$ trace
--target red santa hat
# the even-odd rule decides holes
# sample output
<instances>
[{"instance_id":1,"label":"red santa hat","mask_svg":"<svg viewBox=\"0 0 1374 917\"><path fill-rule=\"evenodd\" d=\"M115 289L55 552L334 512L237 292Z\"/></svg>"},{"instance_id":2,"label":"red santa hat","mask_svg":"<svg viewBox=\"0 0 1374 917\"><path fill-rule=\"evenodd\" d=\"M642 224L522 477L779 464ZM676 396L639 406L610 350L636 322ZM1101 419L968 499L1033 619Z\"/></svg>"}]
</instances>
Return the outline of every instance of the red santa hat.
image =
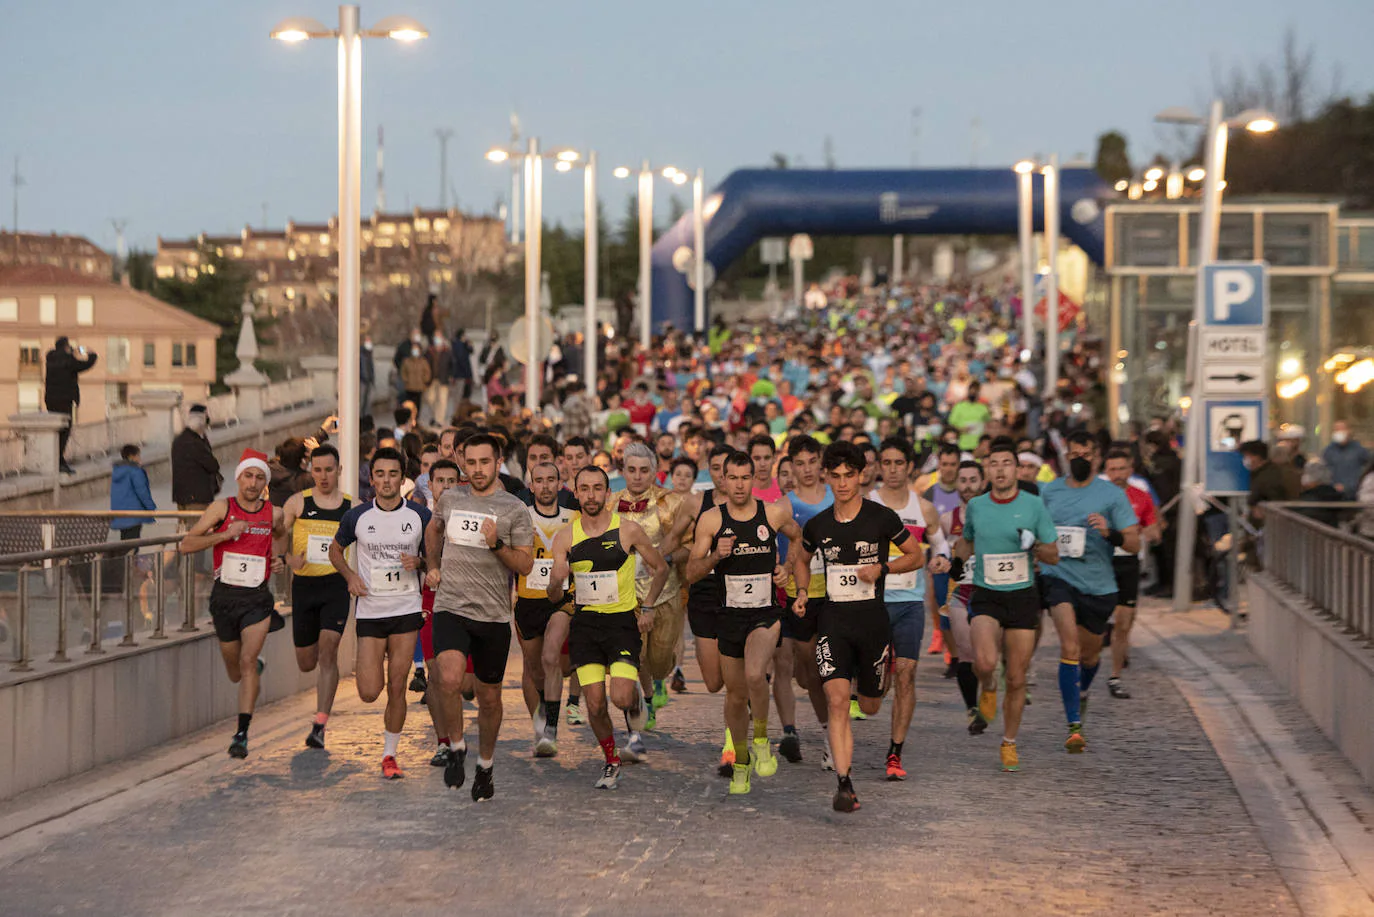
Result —
<instances>
[{"instance_id":1,"label":"red santa hat","mask_svg":"<svg viewBox=\"0 0 1374 917\"><path fill-rule=\"evenodd\" d=\"M250 448L245 448L235 471L236 480L245 470L255 468L260 469L264 474L270 477L270 471L268 466L266 454Z\"/></svg>"}]
</instances>

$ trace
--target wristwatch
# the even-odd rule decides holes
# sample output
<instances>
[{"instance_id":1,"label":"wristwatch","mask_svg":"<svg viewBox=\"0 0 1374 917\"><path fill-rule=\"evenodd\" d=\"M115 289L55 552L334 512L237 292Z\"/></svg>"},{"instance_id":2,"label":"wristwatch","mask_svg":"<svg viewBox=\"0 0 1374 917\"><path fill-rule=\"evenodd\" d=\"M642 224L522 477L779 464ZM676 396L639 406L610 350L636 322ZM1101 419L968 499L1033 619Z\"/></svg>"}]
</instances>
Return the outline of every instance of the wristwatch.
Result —
<instances>
[{"instance_id":1,"label":"wristwatch","mask_svg":"<svg viewBox=\"0 0 1374 917\"><path fill-rule=\"evenodd\" d=\"M494 552L500 550L506 546L502 539L498 537L494 544L491 545L489 549Z\"/></svg>"}]
</instances>

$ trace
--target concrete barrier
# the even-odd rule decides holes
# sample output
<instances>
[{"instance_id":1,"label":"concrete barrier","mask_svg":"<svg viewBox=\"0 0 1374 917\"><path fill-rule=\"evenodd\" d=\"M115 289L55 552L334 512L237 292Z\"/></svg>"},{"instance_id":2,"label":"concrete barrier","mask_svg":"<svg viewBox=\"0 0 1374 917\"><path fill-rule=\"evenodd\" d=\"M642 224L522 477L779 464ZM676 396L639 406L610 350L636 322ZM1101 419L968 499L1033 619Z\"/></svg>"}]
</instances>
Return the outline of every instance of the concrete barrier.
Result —
<instances>
[{"instance_id":1,"label":"concrete barrier","mask_svg":"<svg viewBox=\"0 0 1374 917\"><path fill-rule=\"evenodd\" d=\"M168 639L159 642L140 635L140 646L127 648L109 645L105 655L81 657L67 664L35 663L36 672L0 674L0 800L132 755L234 716L237 712L237 689L226 677L217 642L207 618L200 619L201 630L190 634L170 633ZM316 673L300 673L296 664L287 607L288 627L269 636L262 655L265 663L259 706L314 688ZM355 642L351 620L339 649L340 672L349 673L353 670ZM309 724L301 722L303 737Z\"/></svg>"},{"instance_id":2,"label":"concrete barrier","mask_svg":"<svg viewBox=\"0 0 1374 917\"><path fill-rule=\"evenodd\" d=\"M1339 624L1328 618L1294 592L1264 573L1255 573L1248 578L1248 635L1251 645L1273 673L1358 770L1368 784L1374 785L1374 650L1363 640L1345 633Z\"/></svg>"}]
</instances>

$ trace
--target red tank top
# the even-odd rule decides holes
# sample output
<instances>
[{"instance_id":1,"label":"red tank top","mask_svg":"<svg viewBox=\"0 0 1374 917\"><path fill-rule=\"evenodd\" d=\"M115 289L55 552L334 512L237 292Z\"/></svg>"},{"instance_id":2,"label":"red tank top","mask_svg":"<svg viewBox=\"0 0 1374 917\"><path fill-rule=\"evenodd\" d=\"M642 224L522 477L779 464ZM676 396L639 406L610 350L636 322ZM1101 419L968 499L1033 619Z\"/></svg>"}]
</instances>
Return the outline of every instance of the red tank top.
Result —
<instances>
[{"instance_id":1,"label":"red tank top","mask_svg":"<svg viewBox=\"0 0 1374 917\"><path fill-rule=\"evenodd\" d=\"M227 498L227 510L225 518L217 528L216 532L223 532L233 521L243 521L249 523L247 531L235 539L215 545L213 549L214 577L221 580L221 570L226 553L263 558L266 563L262 579L257 585L265 583L270 572L273 543L273 505L264 498L262 507L256 512L251 513L242 508L234 497Z\"/></svg>"}]
</instances>

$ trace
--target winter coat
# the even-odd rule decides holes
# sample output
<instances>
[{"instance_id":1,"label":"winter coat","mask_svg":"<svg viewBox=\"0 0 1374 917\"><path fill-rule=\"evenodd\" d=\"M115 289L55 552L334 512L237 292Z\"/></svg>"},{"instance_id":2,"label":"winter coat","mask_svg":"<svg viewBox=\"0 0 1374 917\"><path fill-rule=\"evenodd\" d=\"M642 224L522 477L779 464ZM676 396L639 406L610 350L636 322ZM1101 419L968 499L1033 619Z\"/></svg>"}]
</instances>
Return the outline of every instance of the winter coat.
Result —
<instances>
[{"instance_id":1,"label":"winter coat","mask_svg":"<svg viewBox=\"0 0 1374 917\"><path fill-rule=\"evenodd\" d=\"M1331 472L1333 484L1340 485L1348 500L1358 490L1362 473L1370 461L1370 453L1362 444L1355 440L1348 440L1345 444L1329 443L1322 452L1323 463L1327 465Z\"/></svg>"},{"instance_id":2,"label":"winter coat","mask_svg":"<svg viewBox=\"0 0 1374 917\"><path fill-rule=\"evenodd\" d=\"M451 375L454 380L473 380L472 359L472 353L471 348L465 339L455 336L451 342Z\"/></svg>"},{"instance_id":3,"label":"winter coat","mask_svg":"<svg viewBox=\"0 0 1374 917\"><path fill-rule=\"evenodd\" d=\"M111 476L110 507L111 511L152 511L158 509L151 494L148 473L137 463L122 460L114 463ZM111 520L110 528L121 530L155 522L153 518L118 517Z\"/></svg>"},{"instance_id":4,"label":"winter coat","mask_svg":"<svg viewBox=\"0 0 1374 917\"><path fill-rule=\"evenodd\" d=\"M90 369L96 363L97 357L93 352L84 360L79 359L73 352L54 349L46 354L46 373L45 402L48 410L63 413L69 412L72 406L80 403L80 393L78 375Z\"/></svg>"},{"instance_id":5,"label":"winter coat","mask_svg":"<svg viewBox=\"0 0 1374 917\"><path fill-rule=\"evenodd\" d=\"M404 390L408 392L417 392L424 391L429 385L432 375L429 361L422 355L417 355L408 356L402 364L400 372Z\"/></svg>"},{"instance_id":6,"label":"winter coat","mask_svg":"<svg viewBox=\"0 0 1374 917\"><path fill-rule=\"evenodd\" d=\"M218 462L206 438L187 427L173 441L171 449L172 487L172 499L177 505L196 504L208 504L216 499L223 480Z\"/></svg>"},{"instance_id":7,"label":"winter coat","mask_svg":"<svg viewBox=\"0 0 1374 917\"><path fill-rule=\"evenodd\" d=\"M269 463L269 501L273 506L282 507L292 495L313 485L313 478L309 473L299 469L292 470L285 467L274 457Z\"/></svg>"}]
</instances>

